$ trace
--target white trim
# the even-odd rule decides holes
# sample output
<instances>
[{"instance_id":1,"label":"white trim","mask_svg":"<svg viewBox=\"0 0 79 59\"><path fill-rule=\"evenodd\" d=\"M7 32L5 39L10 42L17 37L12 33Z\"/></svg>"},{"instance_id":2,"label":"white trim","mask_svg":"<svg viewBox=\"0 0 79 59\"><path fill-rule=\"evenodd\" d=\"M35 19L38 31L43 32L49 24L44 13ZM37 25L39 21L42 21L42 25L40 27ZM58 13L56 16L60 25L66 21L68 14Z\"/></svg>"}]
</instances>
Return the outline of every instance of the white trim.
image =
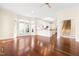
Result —
<instances>
[{"instance_id":1,"label":"white trim","mask_svg":"<svg viewBox=\"0 0 79 59\"><path fill-rule=\"evenodd\" d=\"M76 41L79 41L79 36L76 36Z\"/></svg>"},{"instance_id":2,"label":"white trim","mask_svg":"<svg viewBox=\"0 0 79 59\"><path fill-rule=\"evenodd\" d=\"M70 38L76 38L76 35L72 35L68 36L64 35L61 35L61 37Z\"/></svg>"}]
</instances>

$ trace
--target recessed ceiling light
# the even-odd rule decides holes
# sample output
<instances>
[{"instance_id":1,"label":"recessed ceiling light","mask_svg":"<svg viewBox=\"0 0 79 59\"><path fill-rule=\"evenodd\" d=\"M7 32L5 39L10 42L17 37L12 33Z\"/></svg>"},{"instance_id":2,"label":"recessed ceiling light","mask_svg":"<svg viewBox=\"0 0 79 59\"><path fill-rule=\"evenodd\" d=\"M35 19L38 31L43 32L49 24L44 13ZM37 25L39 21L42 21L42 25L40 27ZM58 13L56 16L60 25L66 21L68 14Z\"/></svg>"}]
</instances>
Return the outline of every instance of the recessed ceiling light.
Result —
<instances>
[{"instance_id":1,"label":"recessed ceiling light","mask_svg":"<svg viewBox=\"0 0 79 59\"><path fill-rule=\"evenodd\" d=\"M49 21L54 21L54 19L50 17L47 17L42 19Z\"/></svg>"}]
</instances>

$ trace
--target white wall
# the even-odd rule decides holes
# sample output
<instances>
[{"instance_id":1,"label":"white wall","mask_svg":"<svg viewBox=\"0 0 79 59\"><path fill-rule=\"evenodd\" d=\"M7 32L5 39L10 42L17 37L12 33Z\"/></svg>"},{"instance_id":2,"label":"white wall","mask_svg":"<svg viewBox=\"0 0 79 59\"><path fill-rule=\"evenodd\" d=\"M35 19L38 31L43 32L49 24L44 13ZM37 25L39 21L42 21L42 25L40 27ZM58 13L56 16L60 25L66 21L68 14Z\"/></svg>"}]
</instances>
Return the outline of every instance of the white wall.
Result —
<instances>
[{"instance_id":1,"label":"white wall","mask_svg":"<svg viewBox=\"0 0 79 59\"><path fill-rule=\"evenodd\" d=\"M62 23L60 23L64 20L68 20L71 19L71 23L72 25L71 24L72 28L71 26L72 29L71 31L72 33L71 32L72 36L75 35L77 39L78 37L78 39L75 40L79 40L79 12L79 7L75 6L77 7L67 8L66 8L62 10L57 12L56 14L57 18L56 16L57 20L58 26L57 32L58 30L58 36L62 35L61 34L61 29Z\"/></svg>"},{"instance_id":2,"label":"white wall","mask_svg":"<svg viewBox=\"0 0 79 59\"><path fill-rule=\"evenodd\" d=\"M12 13L6 10L2 9L0 9L0 39L4 39L13 38L14 34L14 23L15 15Z\"/></svg>"},{"instance_id":3,"label":"white wall","mask_svg":"<svg viewBox=\"0 0 79 59\"><path fill-rule=\"evenodd\" d=\"M13 13L9 11L4 9L0 9L0 39L8 39L8 38L15 38L16 39L15 37L17 36L17 30L18 30L18 27L17 27L17 22L16 22L18 20L22 19L22 16L20 16L18 15L17 17L16 14ZM44 30L44 31L38 31L38 33L36 34L50 37L51 36L51 34L49 30ZM28 17L25 17L24 20L29 20L29 19L32 19L33 20L34 19L34 20L39 20L38 23L40 23L39 21L43 19L36 18L36 19L35 18L31 18L31 17L28 18ZM48 25L50 27L50 25L49 22L47 22L45 23L44 21L42 21L43 23L40 26L42 26L42 25ZM32 35L35 35L35 32L34 33L31 33ZM34 26L31 27L34 27L35 30L35 24L33 24ZM15 20L16 20L16 21ZM32 24L31 24L32 25Z\"/></svg>"},{"instance_id":4,"label":"white wall","mask_svg":"<svg viewBox=\"0 0 79 59\"><path fill-rule=\"evenodd\" d=\"M45 36L48 37L52 36L50 29L52 25L51 26L50 22L44 21L41 19L37 21L37 35ZM50 27L49 28L45 30L46 29L42 28L46 26ZM53 23L53 22L52 21L52 23ZM54 25L53 24L53 26L54 26Z\"/></svg>"}]
</instances>

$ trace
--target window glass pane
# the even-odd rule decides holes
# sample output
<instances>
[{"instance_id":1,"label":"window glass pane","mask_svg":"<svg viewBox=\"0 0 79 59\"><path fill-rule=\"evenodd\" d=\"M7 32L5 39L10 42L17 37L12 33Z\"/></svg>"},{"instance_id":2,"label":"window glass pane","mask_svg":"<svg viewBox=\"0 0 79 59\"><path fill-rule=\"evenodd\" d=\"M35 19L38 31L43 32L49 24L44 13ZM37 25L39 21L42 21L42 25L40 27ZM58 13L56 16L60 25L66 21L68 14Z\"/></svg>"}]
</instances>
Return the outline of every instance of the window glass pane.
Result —
<instances>
[{"instance_id":1,"label":"window glass pane","mask_svg":"<svg viewBox=\"0 0 79 59\"><path fill-rule=\"evenodd\" d=\"M25 24L21 22L19 24L19 34L22 35L25 33Z\"/></svg>"}]
</instances>

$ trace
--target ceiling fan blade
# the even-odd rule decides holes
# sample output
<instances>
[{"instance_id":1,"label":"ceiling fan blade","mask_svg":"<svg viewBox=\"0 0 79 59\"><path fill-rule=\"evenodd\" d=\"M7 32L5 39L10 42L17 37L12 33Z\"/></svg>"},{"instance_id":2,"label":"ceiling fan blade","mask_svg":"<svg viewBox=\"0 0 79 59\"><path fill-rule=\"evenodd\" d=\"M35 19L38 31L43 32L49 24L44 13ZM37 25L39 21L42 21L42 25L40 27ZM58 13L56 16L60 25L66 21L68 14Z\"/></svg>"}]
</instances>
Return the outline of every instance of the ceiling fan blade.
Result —
<instances>
[{"instance_id":1,"label":"ceiling fan blade","mask_svg":"<svg viewBox=\"0 0 79 59\"><path fill-rule=\"evenodd\" d=\"M51 8L50 4L47 4L49 8Z\"/></svg>"},{"instance_id":2,"label":"ceiling fan blade","mask_svg":"<svg viewBox=\"0 0 79 59\"><path fill-rule=\"evenodd\" d=\"M41 7L45 6L45 4L43 4L39 7Z\"/></svg>"},{"instance_id":3,"label":"ceiling fan blade","mask_svg":"<svg viewBox=\"0 0 79 59\"><path fill-rule=\"evenodd\" d=\"M51 8L51 5L49 3L45 3L40 6L41 7L42 7L46 5L50 8Z\"/></svg>"}]
</instances>

